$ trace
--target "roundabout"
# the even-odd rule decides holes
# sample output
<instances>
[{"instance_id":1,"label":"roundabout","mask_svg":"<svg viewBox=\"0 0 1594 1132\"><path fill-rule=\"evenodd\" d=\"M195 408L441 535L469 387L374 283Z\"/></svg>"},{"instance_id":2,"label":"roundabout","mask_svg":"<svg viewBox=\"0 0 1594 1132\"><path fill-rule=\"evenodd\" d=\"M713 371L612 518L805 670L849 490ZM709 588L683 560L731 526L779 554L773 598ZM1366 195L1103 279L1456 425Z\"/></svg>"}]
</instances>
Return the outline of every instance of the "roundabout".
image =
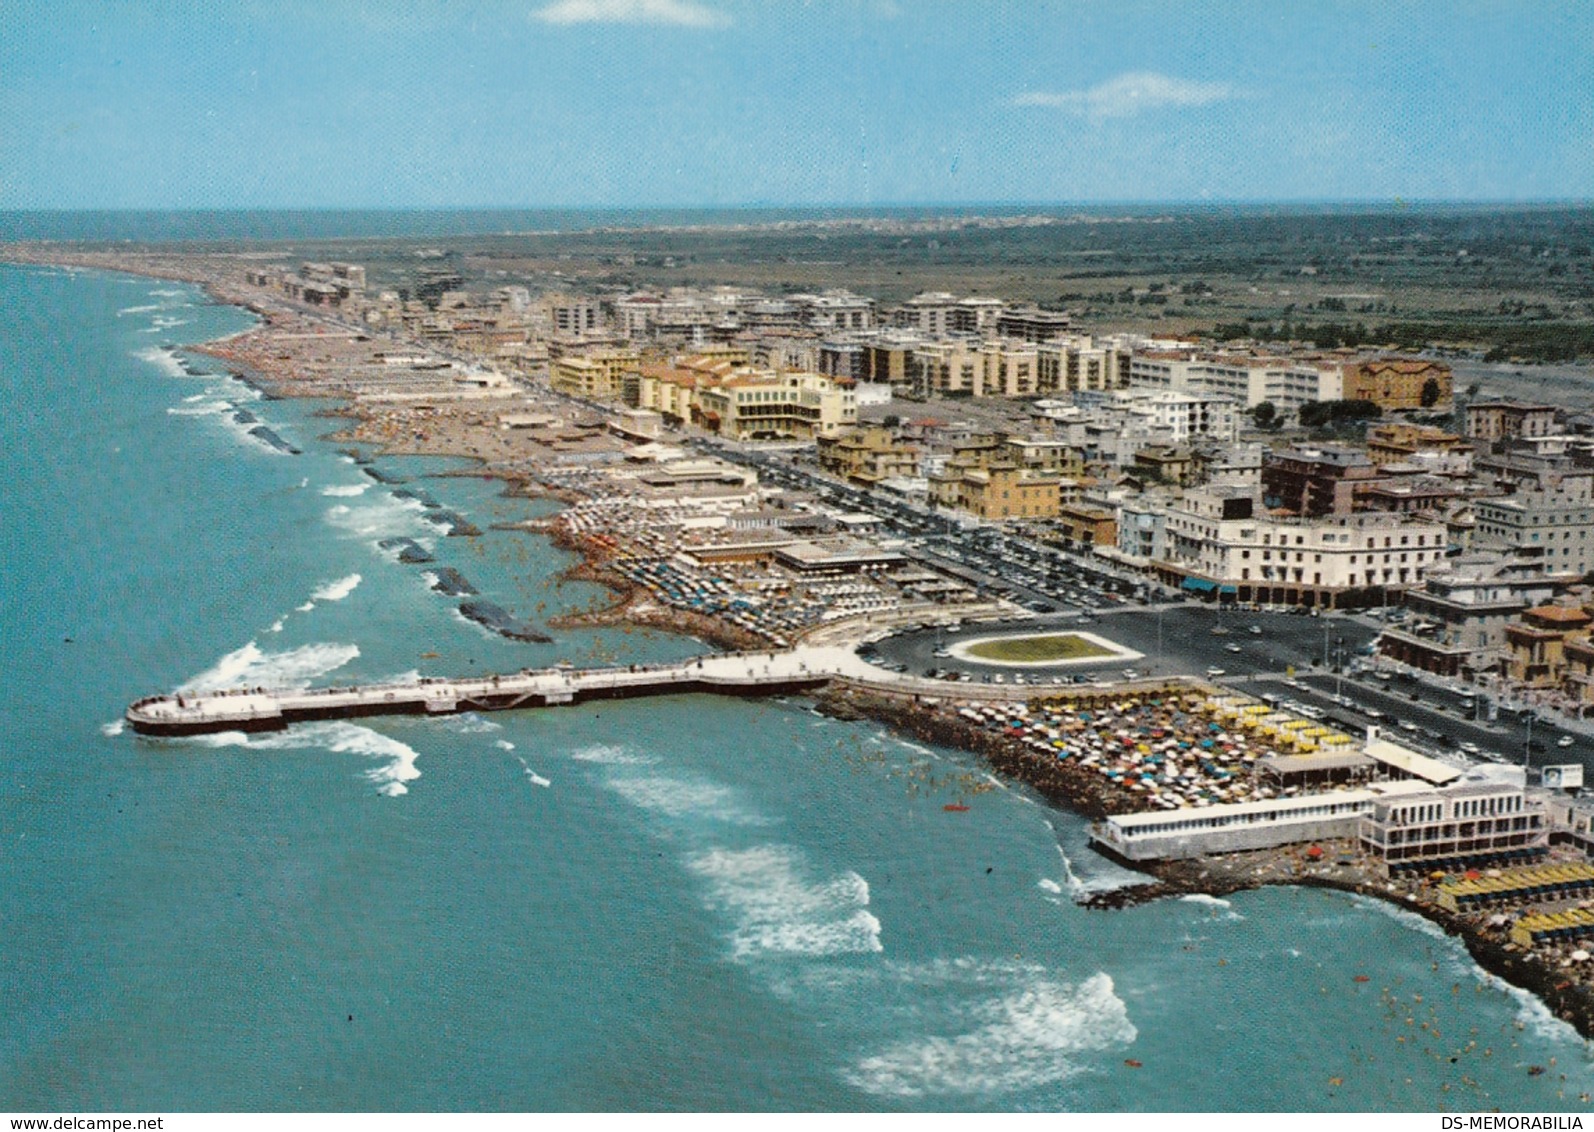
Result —
<instances>
[{"instance_id":1,"label":"roundabout","mask_svg":"<svg viewBox=\"0 0 1594 1132\"><path fill-rule=\"evenodd\" d=\"M1112 661L1117 662L1140 660L1145 654L1125 647L1094 633L1070 630L1052 632L986 636L959 642L948 649L949 655L963 661L995 666L1037 668L1080 666Z\"/></svg>"}]
</instances>

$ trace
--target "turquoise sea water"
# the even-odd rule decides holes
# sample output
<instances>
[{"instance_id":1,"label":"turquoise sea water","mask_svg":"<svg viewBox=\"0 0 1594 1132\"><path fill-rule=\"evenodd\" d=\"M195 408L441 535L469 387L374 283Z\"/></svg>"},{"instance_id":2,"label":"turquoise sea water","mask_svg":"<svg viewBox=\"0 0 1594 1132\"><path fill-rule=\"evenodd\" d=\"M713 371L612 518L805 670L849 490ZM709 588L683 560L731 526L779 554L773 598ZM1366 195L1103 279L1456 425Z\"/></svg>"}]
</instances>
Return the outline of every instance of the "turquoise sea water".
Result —
<instances>
[{"instance_id":1,"label":"turquoise sea water","mask_svg":"<svg viewBox=\"0 0 1594 1132\"><path fill-rule=\"evenodd\" d=\"M280 735L152 742L117 728L129 699L186 684L344 682L415 672L445 674L611 656L623 661L690 655L696 642L645 632L560 632L554 645L517 645L461 620L423 574L376 547L382 537L416 536L495 601L537 621L602 595L554 576L570 560L537 536L490 530L479 539L448 539L318 437L336 427L307 402L262 401L202 358L189 376L161 343L200 341L250 325L190 288L113 275L0 266L4 585L0 723L0 1109L629 1109L1581 1109L1594 1074L1584 1043L1530 1000L1482 974L1459 946L1413 916L1338 894L1288 889L1087 913L1069 899L1079 889L1134 880L1084 848L1084 823L1013 788L968 795L976 760L814 715L802 701L745 703L688 697L513 714L302 725ZM379 460L483 527L536 511L479 479L427 478L447 461ZM305 451L281 456L248 436L233 411L242 406Z\"/></svg>"}]
</instances>

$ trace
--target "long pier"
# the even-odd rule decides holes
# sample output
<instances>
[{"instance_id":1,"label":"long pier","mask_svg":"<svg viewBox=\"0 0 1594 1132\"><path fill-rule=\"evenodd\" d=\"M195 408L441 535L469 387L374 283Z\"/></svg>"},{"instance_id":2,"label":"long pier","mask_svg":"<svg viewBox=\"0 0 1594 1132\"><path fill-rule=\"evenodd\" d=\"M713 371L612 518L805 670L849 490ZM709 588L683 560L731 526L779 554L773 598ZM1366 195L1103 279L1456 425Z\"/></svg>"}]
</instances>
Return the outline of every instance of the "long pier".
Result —
<instances>
[{"instance_id":1,"label":"long pier","mask_svg":"<svg viewBox=\"0 0 1594 1132\"><path fill-rule=\"evenodd\" d=\"M566 705L595 700L703 692L741 696L767 696L814 690L856 666L838 662L840 649L814 649L716 655L673 664L579 669L566 666L468 678L423 677L414 682L339 686L311 689L238 688L207 692L183 692L147 697L127 707L126 722L140 734L176 736L229 731L280 731L294 722L391 714L433 715Z\"/></svg>"},{"instance_id":2,"label":"long pier","mask_svg":"<svg viewBox=\"0 0 1594 1132\"><path fill-rule=\"evenodd\" d=\"M130 705L125 712L126 723L140 734L174 736L221 732L283 730L295 722L396 714L432 715L560 706L597 700L694 693L757 697L813 691L834 681L879 692L918 697L1003 700L1045 693L1044 687L951 683L890 672L864 662L850 646L800 645L792 649L711 655L675 663L579 669L569 666L463 678L424 677L412 682L337 686L312 689L239 688L149 696ZM1123 688L1167 683L1160 680L1125 681Z\"/></svg>"}]
</instances>

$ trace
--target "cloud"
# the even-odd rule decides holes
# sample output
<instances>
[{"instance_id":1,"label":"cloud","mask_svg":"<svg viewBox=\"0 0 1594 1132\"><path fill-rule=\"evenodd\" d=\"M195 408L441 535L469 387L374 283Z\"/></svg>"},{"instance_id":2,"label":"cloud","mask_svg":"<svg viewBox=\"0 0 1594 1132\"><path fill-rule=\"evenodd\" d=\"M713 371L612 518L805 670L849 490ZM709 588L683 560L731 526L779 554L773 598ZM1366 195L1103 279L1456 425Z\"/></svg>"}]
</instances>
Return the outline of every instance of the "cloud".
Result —
<instances>
[{"instance_id":1,"label":"cloud","mask_svg":"<svg viewBox=\"0 0 1594 1132\"><path fill-rule=\"evenodd\" d=\"M1014 98L1013 105L1051 107L1098 119L1128 117L1152 110L1203 106L1239 97L1238 92L1227 84L1189 81L1151 72L1132 72L1115 77L1087 90L1056 93L1039 91L1024 92Z\"/></svg>"},{"instance_id":2,"label":"cloud","mask_svg":"<svg viewBox=\"0 0 1594 1132\"><path fill-rule=\"evenodd\" d=\"M722 13L691 0L558 0L532 14L537 20L557 25L592 23L670 25L683 27L708 28L725 26L731 21Z\"/></svg>"}]
</instances>

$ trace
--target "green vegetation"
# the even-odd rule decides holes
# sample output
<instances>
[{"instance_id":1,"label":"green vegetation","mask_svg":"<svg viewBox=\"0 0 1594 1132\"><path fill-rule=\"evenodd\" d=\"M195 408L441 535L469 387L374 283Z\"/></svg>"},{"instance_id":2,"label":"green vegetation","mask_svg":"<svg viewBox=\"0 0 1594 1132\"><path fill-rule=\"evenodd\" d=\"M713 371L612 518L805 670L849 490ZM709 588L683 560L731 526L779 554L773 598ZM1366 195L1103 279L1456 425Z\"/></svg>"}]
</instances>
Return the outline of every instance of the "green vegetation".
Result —
<instances>
[{"instance_id":1,"label":"green vegetation","mask_svg":"<svg viewBox=\"0 0 1594 1132\"><path fill-rule=\"evenodd\" d=\"M1360 422L1381 417L1381 410L1375 402L1358 400L1337 400L1333 401L1308 403L1299 409L1299 420L1304 427L1312 428Z\"/></svg>"},{"instance_id":2,"label":"green vegetation","mask_svg":"<svg viewBox=\"0 0 1594 1132\"><path fill-rule=\"evenodd\" d=\"M978 659L1012 663L1033 663L1108 657L1115 655L1114 651L1094 643L1075 633L1053 634L1002 638L973 644L966 649L968 656Z\"/></svg>"}]
</instances>

